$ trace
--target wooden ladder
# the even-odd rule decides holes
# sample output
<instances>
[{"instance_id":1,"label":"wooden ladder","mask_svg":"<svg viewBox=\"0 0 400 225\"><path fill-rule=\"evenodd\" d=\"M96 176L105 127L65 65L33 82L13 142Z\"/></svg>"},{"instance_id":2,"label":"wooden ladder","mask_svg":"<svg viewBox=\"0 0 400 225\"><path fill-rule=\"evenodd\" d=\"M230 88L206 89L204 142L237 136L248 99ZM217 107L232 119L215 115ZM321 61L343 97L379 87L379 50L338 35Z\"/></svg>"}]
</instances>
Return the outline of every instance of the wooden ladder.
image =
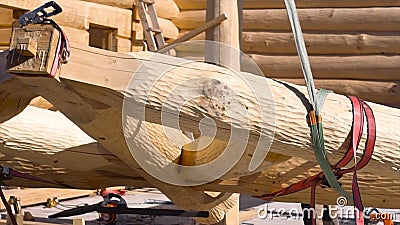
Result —
<instances>
[{"instance_id":1,"label":"wooden ladder","mask_svg":"<svg viewBox=\"0 0 400 225\"><path fill-rule=\"evenodd\" d=\"M143 27L144 31L145 40L146 40L148 47L149 50L154 52L161 48L165 46L164 38L161 31L157 18L157 16L155 10L154 1L152 0L135 0L135 3L137 7L141 23Z\"/></svg>"}]
</instances>

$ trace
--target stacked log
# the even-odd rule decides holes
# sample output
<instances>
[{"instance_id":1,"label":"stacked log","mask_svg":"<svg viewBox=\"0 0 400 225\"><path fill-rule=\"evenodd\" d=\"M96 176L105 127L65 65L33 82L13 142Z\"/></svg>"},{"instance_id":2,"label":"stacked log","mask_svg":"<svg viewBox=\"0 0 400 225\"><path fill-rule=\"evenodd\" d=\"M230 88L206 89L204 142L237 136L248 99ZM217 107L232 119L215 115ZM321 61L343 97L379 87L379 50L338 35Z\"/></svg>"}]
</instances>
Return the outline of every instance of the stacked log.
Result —
<instances>
[{"instance_id":1,"label":"stacked log","mask_svg":"<svg viewBox=\"0 0 400 225\"><path fill-rule=\"evenodd\" d=\"M362 98L392 106L400 106L400 99L397 88L400 79L398 75L400 71L399 57L400 53L400 2L391 0L377 1L363 1L359 0L345 1L316 1L300 0L296 2L307 48L310 55L311 65L319 88L329 88L341 94L354 94ZM283 0L275 0L271 1L253 0L243 0L243 32L241 49L255 61L267 77L290 80L303 84L301 69ZM175 0L181 11L178 16L172 20L180 30L181 35L203 24L205 20L205 12L206 0L193 1L189 0ZM180 56L190 56L195 60L204 49L183 49L184 53L177 54ZM363 80L370 84L379 84L375 87L368 88L369 92L354 86L361 84ZM204 35L200 35L194 39L204 39Z\"/></svg>"},{"instance_id":2,"label":"stacked log","mask_svg":"<svg viewBox=\"0 0 400 225\"><path fill-rule=\"evenodd\" d=\"M53 18L63 29L68 34L71 43L87 46L90 46L90 29L91 25L98 27L104 28L105 31L112 30L113 44L105 49L121 52L129 52L133 50L142 50L142 48L136 49L137 45L143 46L143 30L138 17L132 0L115 1L107 0L61 0L56 2L63 8L63 12ZM12 24L15 20L13 16L13 10L31 10L43 4L40 0L27 1L19 0L15 1L11 0L0 0L0 49L6 49L8 48ZM156 7L159 23L166 39L172 40L177 38L180 30L169 20L179 15L179 9L173 0L157 0ZM91 38L100 38L93 34Z\"/></svg>"},{"instance_id":3,"label":"stacked log","mask_svg":"<svg viewBox=\"0 0 400 225\"><path fill-rule=\"evenodd\" d=\"M8 48L10 41L13 18L13 10L10 9L0 8L0 50L8 49Z\"/></svg>"}]
</instances>

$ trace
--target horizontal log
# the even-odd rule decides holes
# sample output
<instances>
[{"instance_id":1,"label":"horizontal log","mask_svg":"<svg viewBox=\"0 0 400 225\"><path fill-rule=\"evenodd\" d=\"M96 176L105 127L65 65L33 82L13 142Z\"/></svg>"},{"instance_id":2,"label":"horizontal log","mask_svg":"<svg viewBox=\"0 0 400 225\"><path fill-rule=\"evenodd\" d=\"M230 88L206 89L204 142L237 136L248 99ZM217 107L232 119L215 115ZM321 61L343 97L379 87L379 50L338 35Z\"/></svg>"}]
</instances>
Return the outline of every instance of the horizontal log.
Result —
<instances>
[{"instance_id":1,"label":"horizontal log","mask_svg":"<svg viewBox=\"0 0 400 225\"><path fill-rule=\"evenodd\" d=\"M353 32L347 33L333 33L310 32L304 33L304 37L308 53L316 55L346 55L369 54L400 54L400 39L397 37L400 36L400 32L379 32L357 33ZM292 32L243 32L242 41L242 49L245 53L274 54L297 54ZM190 52L200 52L205 50L200 47L192 46L192 48L185 48L183 45L180 50ZM191 40L204 40L204 34L200 34ZM189 31L186 30L181 30L179 36L181 36Z\"/></svg>"},{"instance_id":2,"label":"horizontal log","mask_svg":"<svg viewBox=\"0 0 400 225\"><path fill-rule=\"evenodd\" d=\"M400 68L400 56L363 55L361 56L309 56L313 74L316 79L340 79L363 80L390 80L397 81ZM265 55L249 54L249 56L253 61L251 62L247 59L242 65L242 70L259 74L258 69L254 65L255 62L267 78L302 78L303 76L298 56ZM204 52L188 52L187 49L191 48L198 50L203 43L178 46L177 56L187 59L197 61L204 62Z\"/></svg>"},{"instance_id":3,"label":"horizontal log","mask_svg":"<svg viewBox=\"0 0 400 225\"><path fill-rule=\"evenodd\" d=\"M398 75L400 71L400 56L390 56L366 55L364 56L310 56L310 62L314 77L318 79L346 79L369 80L397 80L399 79ZM298 56L269 56L250 54L251 59L257 64L267 77L282 78L299 78L303 77Z\"/></svg>"},{"instance_id":4,"label":"horizontal log","mask_svg":"<svg viewBox=\"0 0 400 225\"><path fill-rule=\"evenodd\" d=\"M133 7L134 1L135 0L117 0L119 1L111 0L82 0L84 1L96 3L100 4L107 5L120 8L127 9L131 9Z\"/></svg>"},{"instance_id":5,"label":"horizontal log","mask_svg":"<svg viewBox=\"0 0 400 225\"><path fill-rule=\"evenodd\" d=\"M205 95L203 85L208 82L193 82L185 83L185 92L171 92L175 84L182 84L183 80L195 78L210 79L216 79L224 83L229 82L229 87L236 92L231 97L247 108L244 114L236 113L233 118L237 127L250 130L249 149L234 169L227 176L247 176L248 164L254 147L256 136L260 134L260 128L266 125L259 116L260 112L243 84L242 79L234 76L230 71L207 64L191 63L180 66L171 64L171 58L163 56L154 60L144 73L132 73L140 66L139 59L149 61L148 53L137 54L131 58L126 55L91 49L74 49L74 53L71 57L70 63L63 67L61 82L43 78L21 78L35 90L45 96L73 121L113 153L117 153L127 163L140 172L141 170L131 157L121 133L120 115L122 96L127 85L132 78L139 80L143 85L136 89L129 90L128 96L133 96L136 102L144 105L149 116L146 121L159 123L160 112L166 96L176 99L188 100L184 95L221 100L219 96ZM313 160L309 132L305 117L307 112L297 94L289 90L286 86L267 79L273 93L277 115L275 140L270 152L275 152ZM362 188L371 190L369 183L372 177L378 177L386 187L379 193L390 193L390 197L383 199L389 204L394 205L393 196L397 196L398 176L397 171L399 161L394 153L387 149L394 149L397 144L398 131L387 129L398 120L397 110L371 103L377 119L379 144L377 144L373 161L361 172L367 174L360 181ZM323 112L327 148L330 160L335 161L342 157L345 151L343 144L350 130L352 116L350 102L343 96L330 94L326 103ZM228 137L224 131L229 130L230 119L221 114L217 115L218 111L214 111L201 102L189 102L178 112L174 107L176 100L170 105L163 105L175 113L180 114L181 129L198 132L198 120L208 115L215 120L218 128L223 133L218 133L216 138L223 141ZM157 145L161 145L166 156L172 158L180 148L167 142L159 142L163 128L158 126L147 126L147 129L141 129L142 123L137 126L130 122L137 138L131 140L138 144L139 149L144 148L153 153L154 148L148 148L148 134L153 137ZM155 80L159 81L160 75L156 70L166 65L174 67L161 78L159 85L153 85ZM264 78L249 75L249 81L255 84L265 82ZM186 199L186 195L177 195L179 187L174 187L175 191L168 192L175 194L175 198ZM90 105L94 112L78 110L84 104ZM236 186L236 191L249 186L248 182L242 182L240 186ZM240 119L246 115L250 115L250 128L244 119ZM305 88L292 86L302 93L306 92ZM79 93L82 99L78 102L73 93ZM263 185L258 186L259 192L269 192L270 189L260 189ZM162 189L169 185L162 182L158 184ZM222 185L218 187L222 191L229 190ZM143 96L150 91L148 100ZM262 95L261 102L268 103ZM383 202L371 201L371 205ZM285 181L288 185L294 181ZM69 88L61 86L67 84ZM365 197L367 202L371 198ZM265 162L265 166L270 162Z\"/></svg>"},{"instance_id":6,"label":"horizontal log","mask_svg":"<svg viewBox=\"0 0 400 225\"><path fill-rule=\"evenodd\" d=\"M62 25L82 30L85 30L89 29L89 24L91 23L117 29L117 34L120 36L130 38L131 36L131 27L132 11L124 9L94 3L75 0L60 0L56 2L63 8L63 13L60 14L54 17L55 21ZM0 6L17 9L31 10L41 5L46 1L40 0L34 0L30 1L20 0L0 0Z\"/></svg>"},{"instance_id":7,"label":"horizontal log","mask_svg":"<svg viewBox=\"0 0 400 225\"><path fill-rule=\"evenodd\" d=\"M155 4L156 12L157 16L162 18L169 19L175 18L179 13L180 11L174 0L154 0Z\"/></svg>"},{"instance_id":8,"label":"horizontal log","mask_svg":"<svg viewBox=\"0 0 400 225\"><path fill-rule=\"evenodd\" d=\"M131 40L130 39L122 38L117 37L117 52L125 53L130 52L131 52L132 46Z\"/></svg>"},{"instance_id":9,"label":"horizontal log","mask_svg":"<svg viewBox=\"0 0 400 225\"><path fill-rule=\"evenodd\" d=\"M393 7L391 8L367 8L347 9L337 8L323 9L319 8L313 9L299 9L298 13L303 30L308 31L386 31L391 32L396 31L400 31L400 7ZM269 9L259 10L243 10L243 30L283 30L287 31L291 30L289 23L287 14L285 9ZM189 11L183 11L172 21L181 29L193 29L201 25L205 20L205 10L193 10Z\"/></svg>"},{"instance_id":10,"label":"horizontal log","mask_svg":"<svg viewBox=\"0 0 400 225\"><path fill-rule=\"evenodd\" d=\"M337 93L349 96L351 95L356 96L364 100L378 103L394 107L400 108L400 80L396 81L378 81L356 80L347 80L325 79L327 80L319 79L315 79L315 84L317 88L321 88L334 91L336 93ZM305 85L304 79L279 79L287 82L300 85Z\"/></svg>"},{"instance_id":11,"label":"horizontal log","mask_svg":"<svg viewBox=\"0 0 400 225\"><path fill-rule=\"evenodd\" d=\"M103 187L113 186L117 183L123 184L128 183L137 187L142 185L150 186L144 179L132 171L128 175L119 171L130 171L129 167L111 153L97 143L70 121L61 112L54 112L29 106L18 115L0 125L0 139L2 143L0 147L2 166L8 166L18 171L31 174L37 176L76 188L87 189L96 189ZM26 187L54 187L54 185L22 179L14 178L16 179L4 182L8 185L16 185ZM80 159L85 158L85 164Z\"/></svg>"},{"instance_id":12,"label":"horizontal log","mask_svg":"<svg viewBox=\"0 0 400 225\"><path fill-rule=\"evenodd\" d=\"M4 8L0 8L0 27L7 26L5 27L10 27L10 26L14 20L13 15L13 10Z\"/></svg>"},{"instance_id":13,"label":"horizontal log","mask_svg":"<svg viewBox=\"0 0 400 225\"><path fill-rule=\"evenodd\" d=\"M322 33L304 33L304 37L308 53L311 54L337 55L346 54L354 55L361 54L400 54L400 32L394 32L392 33L341 33L337 34L333 33L326 34ZM292 33L262 32L244 32L242 39L242 51L247 52L266 54L296 54L297 52Z\"/></svg>"},{"instance_id":14,"label":"horizontal log","mask_svg":"<svg viewBox=\"0 0 400 225\"><path fill-rule=\"evenodd\" d=\"M71 43L75 43L79 45L83 45L88 46L89 44L89 32L86 30L82 30L73 28L66 26L62 26L63 31L65 32L68 37L68 38Z\"/></svg>"},{"instance_id":15,"label":"horizontal log","mask_svg":"<svg viewBox=\"0 0 400 225\"><path fill-rule=\"evenodd\" d=\"M6 46L10 44L11 33L11 29L13 28L0 28L0 45L2 45Z\"/></svg>"},{"instance_id":16,"label":"horizontal log","mask_svg":"<svg viewBox=\"0 0 400 225\"><path fill-rule=\"evenodd\" d=\"M342 8L347 7L351 8L366 7L391 7L400 6L400 3L396 0L382 0L378 1L372 0L339 0L335 1L319 0L298 0L295 5L299 8L326 8L335 7ZM243 8L250 9L285 8L283 1L277 0L271 0L267 1L263 0L243 0ZM181 10L197 10L206 8L206 0L175 0L176 3Z\"/></svg>"},{"instance_id":17,"label":"horizontal log","mask_svg":"<svg viewBox=\"0 0 400 225\"><path fill-rule=\"evenodd\" d=\"M177 38L179 34L179 30L171 20L160 18L158 18L158 22L161 29L162 33L165 38L171 39L175 39Z\"/></svg>"}]
</instances>

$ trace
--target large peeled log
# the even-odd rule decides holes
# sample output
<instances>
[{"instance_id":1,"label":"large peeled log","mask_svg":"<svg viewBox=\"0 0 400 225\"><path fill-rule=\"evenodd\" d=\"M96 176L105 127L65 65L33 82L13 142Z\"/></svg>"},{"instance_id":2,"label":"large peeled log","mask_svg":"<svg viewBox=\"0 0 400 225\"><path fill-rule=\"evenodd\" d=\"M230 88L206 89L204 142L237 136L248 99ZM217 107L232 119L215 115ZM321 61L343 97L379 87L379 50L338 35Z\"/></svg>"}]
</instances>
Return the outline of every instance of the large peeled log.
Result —
<instances>
[{"instance_id":1,"label":"large peeled log","mask_svg":"<svg viewBox=\"0 0 400 225\"><path fill-rule=\"evenodd\" d=\"M212 189L221 192L237 191L250 192L249 186L259 194L268 193L298 180L293 178L307 170L300 165L315 161L308 125L306 119L307 110L303 104L306 100L304 87L277 82L263 77L244 73L239 75L227 69L197 62L184 61L168 56L150 53L139 53L131 55L114 53L93 49L75 48L69 63L62 68L61 82L52 79L33 77L18 77L36 93L46 98L83 130L155 186L165 193L182 208L191 209L215 209L215 213L209 221L218 221L222 217L221 209L231 207L230 196L225 196L221 202L216 198L207 197L202 191ZM248 141L243 154L236 165L211 184L200 185L195 188L174 186L148 175L133 157L126 144L121 121L123 97L128 96L135 105L146 110L145 118L135 118L139 113L134 114L125 126L133 131L133 136L128 143L136 146L136 150L152 153L156 158L147 159L157 168L161 168L158 159L176 160L180 153L181 147L188 142L178 129L200 134L199 123L206 127L213 124L206 120L201 120L207 117L214 121L216 132L213 142L199 155L197 163L201 164L214 157L215 152L222 152L229 141L229 130L233 128L248 135L230 141L237 146L244 140ZM374 200L375 192L369 187L372 177L376 177L376 182L383 181L378 191L392 197L385 198L385 205L397 206L394 196L398 196L400 158L396 152L399 147L399 131L396 126L399 120L399 113L397 109L369 103L374 111L378 128L376 149L371 163L359 173L361 190L366 194L363 198L368 205L379 205ZM346 151L352 118L351 104L345 96L330 94L322 110L328 155L331 162L337 162ZM265 137L272 133L271 125L260 113L260 105L275 107L275 132L267 158L259 157L261 165L253 171L248 170L260 137ZM274 173L271 169L280 165L283 156L290 156L303 159L302 163L287 160L293 169L282 183L272 185L274 179L269 174L265 180L259 173ZM168 123L164 124L174 136L174 144L166 138L161 123L161 110L179 118L179 128L175 127ZM272 90L273 99L263 94L256 99L253 92L246 86L246 82L254 85L256 91ZM309 196L300 194L295 199L301 201L308 201ZM331 201L334 195L330 194L330 198L321 195L321 203ZM229 187L223 183L234 179L238 180L237 184ZM130 81L135 81L141 84L126 90ZM349 177L344 179L344 186L348 189ZM147 62L139 72L140 62ZM177 85L183 85L181 89L173 91ZM367 135L364 131L362 143ZM357 153L361 156L363 147ZM150 140L145 135L150 136Z\"/></svg>"}]
</instances>

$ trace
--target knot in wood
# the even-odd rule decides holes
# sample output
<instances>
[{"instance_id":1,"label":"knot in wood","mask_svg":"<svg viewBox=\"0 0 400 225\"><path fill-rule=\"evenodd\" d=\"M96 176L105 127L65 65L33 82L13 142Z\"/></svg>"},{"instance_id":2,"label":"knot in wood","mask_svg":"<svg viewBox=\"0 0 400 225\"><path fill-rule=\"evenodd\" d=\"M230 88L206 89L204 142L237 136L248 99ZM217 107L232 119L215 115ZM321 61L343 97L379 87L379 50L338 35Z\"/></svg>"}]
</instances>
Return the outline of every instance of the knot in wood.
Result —
<instances>
[{"instance_id":1,"label":"knot in wood","mask_svg":"<svg viewBox=\"0 0 400 225\"><path fill-rule=\"evenodd\" d=\"M226 109L231 104L232 100L232 90L228 86L228 85L216 79L211 79L203 83L203 88L202 93L203 97L201 103L200 101L200 106L203 108L212 116L222 117L227 115Z\"/></svg>"}]
</instances>

